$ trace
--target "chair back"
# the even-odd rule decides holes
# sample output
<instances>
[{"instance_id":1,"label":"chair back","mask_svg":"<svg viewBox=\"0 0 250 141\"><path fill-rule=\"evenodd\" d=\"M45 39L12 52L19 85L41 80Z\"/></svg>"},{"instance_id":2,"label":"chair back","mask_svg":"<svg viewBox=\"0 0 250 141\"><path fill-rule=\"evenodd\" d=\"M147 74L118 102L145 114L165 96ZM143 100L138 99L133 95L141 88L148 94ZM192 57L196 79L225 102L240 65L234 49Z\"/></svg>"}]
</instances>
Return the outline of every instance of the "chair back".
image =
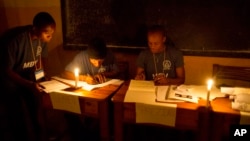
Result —
<instances>
[{"instance_id":1,"label":"chair back","mask_svg":"<svg viewBox=\"0 0 250 141\"><path fill-rule=\"evenodd\" d=\"M234 66L230 66L215 64L213 64L213 78L215 81L217 86L239 86L250 87L250 67Z\"/></svg>"}]
</instances>

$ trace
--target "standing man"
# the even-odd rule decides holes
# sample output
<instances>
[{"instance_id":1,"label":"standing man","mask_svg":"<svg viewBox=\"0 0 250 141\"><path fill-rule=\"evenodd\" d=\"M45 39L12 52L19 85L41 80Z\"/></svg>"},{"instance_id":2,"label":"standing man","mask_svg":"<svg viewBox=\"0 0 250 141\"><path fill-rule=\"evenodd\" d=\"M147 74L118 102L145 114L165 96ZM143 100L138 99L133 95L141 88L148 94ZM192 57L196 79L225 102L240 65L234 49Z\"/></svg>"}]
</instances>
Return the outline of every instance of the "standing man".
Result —
<instances>
[{"instance_id":1,"label":"standing man","mask_svg":"<svg viewBox=\"0 0 250 141\"><path fill-rule=\"evenodd\" d=\"M135 79L140 80L152 80L154 81L156 85L164 85L175 84L179 85L184 83L185 79L185 73L183 57L182 52L172 46L168 46L166 43L167 39L166 33L164 27L159 25L156 25L149 27L147 33L148 44L149 48L145 50L140 53L137 59L137 72L135 78Z\"/></svg>"},{"instance_id":2,"label":"standing man","mask_svg":"<svg viewBox=\"0 0 250 141\"><path fill-rule=\"evenodd\" d=\"M56 24L52 16L46 12L40 12L35 15L32 25L21 26L11 29L10 29L3 34L0 39L1 53L1 75L0 79L1 85L1 98L0 102L1 110L0 120L4 123L0 125L0 129L4 131L0 133L0 140L6 141L4 140L13 141L22 140L31 141L41 139L39 135L41 130L39 122L39 97L42 93L42 89L39 85L38 82L45 78L46 60L48 53L47 44L51 39L56 27ZM32 126L27 126L29 124Z\"/></svg>"}]
</instances>

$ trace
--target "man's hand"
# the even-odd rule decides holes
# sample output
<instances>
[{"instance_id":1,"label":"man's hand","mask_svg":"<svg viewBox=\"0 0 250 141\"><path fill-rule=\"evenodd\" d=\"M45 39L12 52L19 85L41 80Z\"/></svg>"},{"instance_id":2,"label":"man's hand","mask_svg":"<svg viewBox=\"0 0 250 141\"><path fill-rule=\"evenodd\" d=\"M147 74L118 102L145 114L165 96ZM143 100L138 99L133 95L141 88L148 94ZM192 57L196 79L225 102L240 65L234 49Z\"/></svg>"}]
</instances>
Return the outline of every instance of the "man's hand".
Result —
<instances>
[{"instance_id":1,"label":"man's hand","mask_svg":"<svg viewBox=\"0 0 250 141\"><path fill-rule=\"evenodd\" d=\"M135 76L135 80L145 80L146 78L144 73L140 73Z\"/></svg>"},{"instance_id":2,"label":"man's hand","mask_svg":"<svg viewBox=\"0 0 250 141\"><path fill-rule=\"evenodd\" d=\"M93 77L95 78L97 82L102 83L106 82L106 77L101 73L97 74Z\"/></svg>"},{"instance_id":3,"label":"man's hand","mask_svg":"<svg viewBox=\"0 0 250 141\"><path fill-rule=\"evenodd\" d=\"M166 76L164 75L156 75L154 78L154 84L157 85L165 85L169 84L169 82Z\"/></svg>"},{"instance_id":4,"label":"man's hand","mask_svg":"<svg viewBox=\"0 0 250 141\"><path fill-rule=\"evenodd\" d=\"M98 84L106 82L106 78L103 74L99 73L99 74L94 75L96 76L87 75L85 79L85 83L86 82L89 84L93 84L91 85Z\"/></svg>"}]
</instances>

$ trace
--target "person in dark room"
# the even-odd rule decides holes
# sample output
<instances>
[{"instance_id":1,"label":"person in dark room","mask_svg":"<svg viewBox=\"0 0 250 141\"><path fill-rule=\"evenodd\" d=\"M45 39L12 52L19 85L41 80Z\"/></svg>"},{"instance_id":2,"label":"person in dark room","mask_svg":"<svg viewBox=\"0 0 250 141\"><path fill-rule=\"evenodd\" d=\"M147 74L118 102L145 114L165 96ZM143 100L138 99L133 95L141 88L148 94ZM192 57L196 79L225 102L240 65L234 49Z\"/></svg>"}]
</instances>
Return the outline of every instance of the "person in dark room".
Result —
<instances>
[{"instance_id":1,"label":"person in dark room","mask_svg":"<svg viewBox=\"0 0 250 141\"><path fill-rule=\"evenodd\" d=\"M106 43L102 38L98 37L93 37L95 38L91 39L86 50L80 51L69 64L66 65L65 70L61 75L63 78L70 79L74 80L75 78L74 72L75 68L79 68L79 80L87 82L89 84L94 84L92 85L103 83L109 78L117 78L119 74L119 70L116 63L116 59L113 53L106 47ZM99 126L98 120L93 118L83 117L73 114L69 113L65 113L65 118L68 124L69 131L70 137L73 141L77 141L82 139L85 140L99 140L98 132ZM111 106L110 110L114 109Z\"/></svg>"},{"instance_id":2,"label":"person in dark room","mask_svg":"<svg viewBox=\"0 0 250 141\"><path fill-rule=\"evenodd\" d=\"M150 27L149 27L147 31L147 36L148 44L149 48L145 50L141 51L137 59L136 66L137 64L137 70L135 78L137 80L152 80L154 81L156 85L164 85L175 84L179 85L184 83L185 79L185 73L183 57L182 52L173 46L166 44L168 40L164 27L160 25L154 25Z\"/></svg>"},{"instance_id":3,"label":"person in dark room","mask_svg":"<svg viewBox=\"0 0 250 141\"><path fill-rule=\"evenodd\" d=\"M74 69L77 68L79 69L79 75L80 73L79 79L80 81L84 81L90 84L96 84L105 82L106 77L107 78L114 78L118 76L119 72L116 62L114 54L109 50L107 49L106 44L104 40L98 37L94 37L90 42L86 50L84 50L78 53L70 63L65 67L65 71L61 75L65 78L71 79L75 79L74 73Z\"/></svg>"},{"instance_id":4,"label":"person in dark room","mask_svg":"<svg viewBox=\"0 0 250 141\"><path fill-rule=\"evenodd\" d=\"M0 141L15 141L19 140L32 141L45 139L42 135L42 126L40 114L40 110L39 97L43 94L42 89L39 85L39 82L45 79L47 68L46 62L48 55L47 43L51 41L56 25L55 21L49 13L45 12L39 12L34 16L32 25L19 26L8 30L2 34L0 39L1 53L1 79L0 77L1 85L1 98L0 103L1 113L0 118L1 122L0 125L1 130L0 137Z\"/></svg>"}]
</instances>

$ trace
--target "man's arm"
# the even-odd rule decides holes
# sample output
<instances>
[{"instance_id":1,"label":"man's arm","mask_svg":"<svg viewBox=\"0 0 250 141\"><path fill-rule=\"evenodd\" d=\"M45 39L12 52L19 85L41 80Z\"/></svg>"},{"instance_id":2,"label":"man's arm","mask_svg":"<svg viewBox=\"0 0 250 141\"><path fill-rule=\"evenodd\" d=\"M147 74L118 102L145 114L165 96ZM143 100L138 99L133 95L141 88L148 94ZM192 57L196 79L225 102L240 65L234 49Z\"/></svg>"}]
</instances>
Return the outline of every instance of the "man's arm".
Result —
<instances>
[{"instance_id":1,"label":"man's arm","mask_svg":"<svg viewBox=\"0 0 250 141\"><path fill-rule=\"evenodd\" d=\"M143 68L139 67L137 67L137 72L136 73L135 80L145 80L146 79L145 74L145 72Z\"/></svg>"},{"instance_id":2,"label":"man's arm","mask_svg":"<svg viewBox=\"0 0 250 141\"><path fill-rule=\"evenodd\" d=\"M156 85L172 85L170 84L175 85L180 85L184 83L185 81L185 71L184 67L180 67L176 68L176 76L177 74L176 78L172 78L160 77L155 77L154 81Z\"/></svg>"},{"instance_id":3,"label":"man's arm","mask_svg":"<svg viewBox=\"0 0 250 141\"><path fill-rule=\"evenodd\" d=\"M41 92L41 89L38 84L34 82L23 78L18 74L12 70L8 68L6 69L5 70L5 74L7 74L7 75L11 80L17 84L26 88L30 90L35 93L37 93Z\"/></svg>"}]
</instances>

